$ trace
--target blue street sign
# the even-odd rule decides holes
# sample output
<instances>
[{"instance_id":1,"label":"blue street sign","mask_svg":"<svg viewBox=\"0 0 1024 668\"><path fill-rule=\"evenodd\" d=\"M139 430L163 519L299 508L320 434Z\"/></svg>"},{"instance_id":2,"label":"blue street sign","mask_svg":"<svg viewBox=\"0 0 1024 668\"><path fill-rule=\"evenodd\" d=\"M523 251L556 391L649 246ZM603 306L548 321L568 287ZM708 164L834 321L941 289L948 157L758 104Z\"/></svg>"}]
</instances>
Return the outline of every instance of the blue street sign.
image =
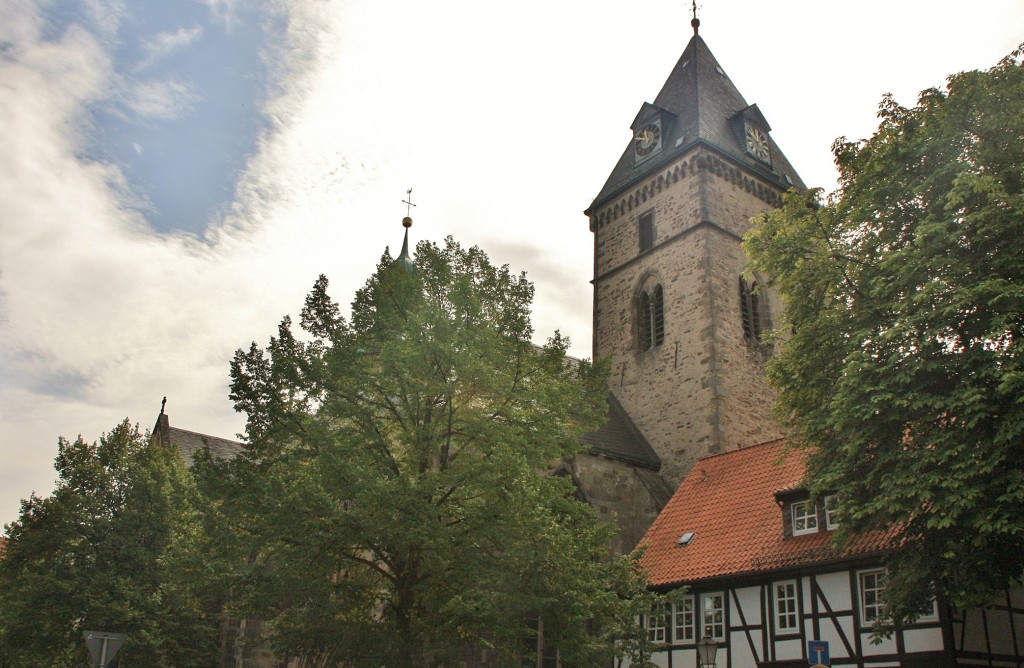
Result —
<instances>
[{"instance_id":1,"label":"blue street sign","mask_svg":"<svg viewBox=\"0 0 1024 668\"><path fill-rule=\"evenodd\" d=\"M828 641L822 641L812 640L808 642L808 658L812 668L823 667L827 667L830 662Z\"/></svg>"}]
</instances>

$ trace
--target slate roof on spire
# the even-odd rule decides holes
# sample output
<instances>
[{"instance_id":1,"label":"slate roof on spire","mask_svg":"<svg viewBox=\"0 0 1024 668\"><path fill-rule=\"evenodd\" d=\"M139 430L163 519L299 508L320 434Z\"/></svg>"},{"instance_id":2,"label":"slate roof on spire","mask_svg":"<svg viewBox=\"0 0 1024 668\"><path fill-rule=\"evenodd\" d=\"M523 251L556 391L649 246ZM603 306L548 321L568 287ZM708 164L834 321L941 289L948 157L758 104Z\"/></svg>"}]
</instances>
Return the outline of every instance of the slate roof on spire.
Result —
<instances>
[{"instance_id":1,"label":"slate roof on spire","mask_svg":"<svg viewBox=\"0 0 1024 668\"><path fill-rule=\"evenodd\" d=\"M744 117L762 120L766 130L771 130L757 106L748 104L712 54L701 36L694 34L653 103L643 104L631 128L635 131L657 114L663 112L666 121L662 129L662 151L654 158L635 164L632 139L590 209L599 206L701 142L718 150L733 160L785 189L791 185L801 188L805 187L799 176L769 135L768 139L771 149L771 166L765 165L749 154L743 146L739 120Z\"/></svg>"}]
</instances>

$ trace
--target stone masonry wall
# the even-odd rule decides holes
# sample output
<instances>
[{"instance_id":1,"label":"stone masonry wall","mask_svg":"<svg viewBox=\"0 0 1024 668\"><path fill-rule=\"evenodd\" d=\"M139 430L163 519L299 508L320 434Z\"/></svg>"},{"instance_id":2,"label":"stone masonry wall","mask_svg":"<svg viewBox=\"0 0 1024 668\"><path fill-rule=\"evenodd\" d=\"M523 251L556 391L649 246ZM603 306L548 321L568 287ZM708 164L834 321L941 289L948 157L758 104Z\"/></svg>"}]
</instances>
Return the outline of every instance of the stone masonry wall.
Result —
<instances>
[{"instance_id":1,"label":"stone masonry wall","mask_svg":"<svg viewBox=\"0 0 1024 668\"><path fill-rule=\"evenodd\" d=\"M694 459L711 453L773 439L780 433L770 418L771 393L763 377L763 363L770 349L743 339L738 279L747 266L740 243L750 218L772 208L781 201L777 190L733 166L708 148L698 147L622 196L593 212L591 225L595 235L595 278L594 353L612 360L611 388L663 461L662 476L674 489L692 466ZM639 351L634 311L639 287L653 280L664 286L665 342L647 351ZM655 246L641 255L639 251L638 217L654 210ZM771 295L761 296L762 303L778 308L778 298Z\"/></svg>"},{"instance_id":2,"label":"stone masonry wall","mask_svg":"<svg viewBox=\"0 0 1024 668\"><path fill-rule=\"evenodd\" d=\"M614 522L619 530L610 544L611 552L617 555L627 553L635 547L671 495L671 491L654 472L618 461L593 455L581 454L576 457L573 464L573 474L589 504L603 522Z\"/></svg>"}]
</instances>

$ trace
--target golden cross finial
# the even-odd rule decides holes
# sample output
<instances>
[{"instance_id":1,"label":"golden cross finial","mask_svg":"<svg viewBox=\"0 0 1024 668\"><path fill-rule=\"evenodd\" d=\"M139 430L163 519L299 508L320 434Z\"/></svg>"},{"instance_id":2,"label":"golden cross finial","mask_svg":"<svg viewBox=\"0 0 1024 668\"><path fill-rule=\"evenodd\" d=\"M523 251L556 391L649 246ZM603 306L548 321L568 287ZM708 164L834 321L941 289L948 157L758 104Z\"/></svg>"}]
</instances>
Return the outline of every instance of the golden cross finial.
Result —
<instances>
[{"instance_id":1,"label":"golden cross finial","mask_svg":"<svg viewBox=\"0 0 1024 668\"><path fill-rule=\"evenodd\" d=\"M412 188L407 189L407 198L401 201L407 205L407 216L403 218L402 224L407 230L412 224L412 219L410 215L411 211L411 207L417 206L411 202L411 196ZM406 244L407 242L407 236L406 238ZM403 249L403 253L405 252Z\"/></svg>"},{"instance_id":2,"label":"golden cross finial","mask_svg":"<svg viewBox=\"0 0 1024 668\"><path fill-rule=\"evenodd\" d=\"M412 206L416 206L417 205L411 202L411 196L412 188L407 189L407 199L403 200L402 199L403 203L407 204L407 217L410 215Z\"/></svg>"}]
</instances>

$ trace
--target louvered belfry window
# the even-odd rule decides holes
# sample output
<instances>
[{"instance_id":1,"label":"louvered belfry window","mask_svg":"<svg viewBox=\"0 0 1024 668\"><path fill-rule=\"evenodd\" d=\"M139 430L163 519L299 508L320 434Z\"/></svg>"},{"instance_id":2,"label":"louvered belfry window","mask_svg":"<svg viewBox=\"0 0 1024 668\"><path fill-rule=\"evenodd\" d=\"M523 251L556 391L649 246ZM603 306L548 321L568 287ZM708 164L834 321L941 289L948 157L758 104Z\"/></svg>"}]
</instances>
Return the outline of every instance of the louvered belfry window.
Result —
<instances>
[{"instance_id":1,"label":"louvered belfry window","mask_svg":"<svg viewBox=\"0 0 1024 668\"><path fill-rule=\"evenodd\" d=\"M651 346L651 322L652 308L650 296L646 291L640 294L639 301L637 322L638 326L638 338L641 350L648 350Z\"/></svg>"},{"instance_id":2,"label":"louvered belfry window","mask_svg":"<svg viewBox=\"0 0 1024 668\"><path fill-rule=\"evenodd\" d=\"M664 340L664 301L663 290L660 285L656 285L652 288L645 288L639 295L637 307L637 337L640 351L645 351L662 344Z\"/></svg>"},{"instance_id":3,"label":"louvered belfry window","mask_svg":"<svg viewBox=\"0 0 1024 668\"><path fill-rule=\"evenodd\" d=\"M662 344L664 340L664 303L662 286L656 285L653 291L651 311L652 329L652 335L653 345L657 346Z\"/></svg>"},{"instance_id":4,"label":"louvered belfry window","mask_svg":"<svg viewBox=\"0 0 1024 668\"><path fill-rule=\"evenodd\" d=\"M744 277L740 277L739 284L742 324L744 338L750 341L760 342L762 338L761 316L759 299L756 281L749 285Z\"/></svg>"}]
</instances>

